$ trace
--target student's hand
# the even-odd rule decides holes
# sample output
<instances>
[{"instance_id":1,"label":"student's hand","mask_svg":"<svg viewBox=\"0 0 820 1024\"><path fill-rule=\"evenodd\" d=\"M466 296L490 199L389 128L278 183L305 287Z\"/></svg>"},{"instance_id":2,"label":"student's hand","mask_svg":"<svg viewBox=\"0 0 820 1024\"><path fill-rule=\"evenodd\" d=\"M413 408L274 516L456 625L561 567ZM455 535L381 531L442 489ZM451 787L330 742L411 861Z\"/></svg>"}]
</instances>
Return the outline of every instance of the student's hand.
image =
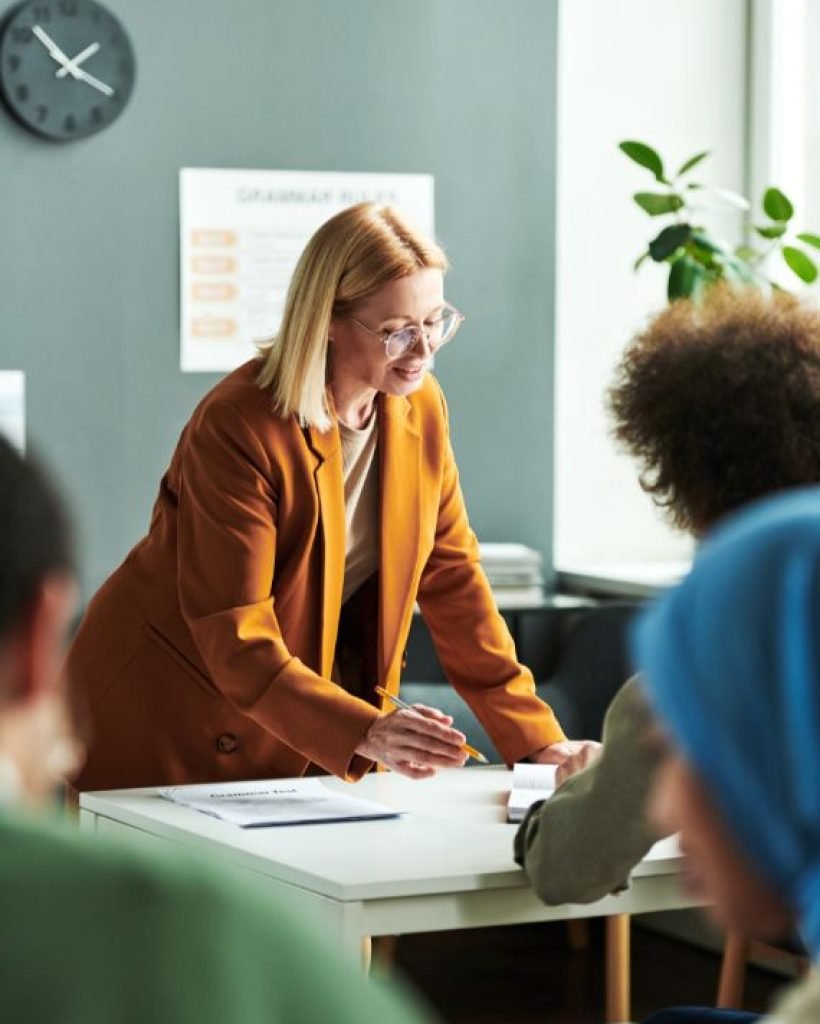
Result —
<instances>
[{"instance_id":1,"label":"student's hand","mask_svg":"<svg viewBox=\"0 0 820 1024\"><path fill-rule=\"evenodd\" d=\"M453 719L439 710L415 703L411 709L398 709L376 719L357 748L356 753L382 764L391 769L415 779L432 777L440 767L462 767L469 755L460 748L466 739L463 733L451 727Z\"/></svg>"},{"instance_id":2,"label":"student's hand","mask_svg":"<svg viewBox=\"0 0 820 1024\"><path fill-rule=\"evenodd\" d=\"M567 779L588 767L592 763L600 756L601 750L600 745L590 742L583 745L581 749L568 757L557 766L555 781L556 788L562 785Z\"/></svg>"},{"instance_id":3,"label":"student's hand","mask_svg":"<svg viewBox=\"0 0 820 1024\"><path fill-rule=\"evenodd\" d=\"M600 755L601 749L601 744L595 741L587 740L565 740L541 748L530 755L530 760L539 763L559 765L556 772L556 787L560 786L569 777L586 767Z\"/></svg>"}]
</instances>

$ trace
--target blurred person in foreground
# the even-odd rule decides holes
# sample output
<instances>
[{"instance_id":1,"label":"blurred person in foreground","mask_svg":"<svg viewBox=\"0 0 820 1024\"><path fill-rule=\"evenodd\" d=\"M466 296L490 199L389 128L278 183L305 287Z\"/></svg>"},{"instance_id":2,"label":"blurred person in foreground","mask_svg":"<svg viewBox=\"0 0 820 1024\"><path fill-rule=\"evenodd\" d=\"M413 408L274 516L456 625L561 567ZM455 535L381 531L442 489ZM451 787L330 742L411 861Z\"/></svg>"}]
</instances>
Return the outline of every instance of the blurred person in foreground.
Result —
<instances>
[{"instance_id":1,"label":"blurred person in foreground","mask_svg":"<svg viewBox=\"0 0 820 1024\"><path fill-rule=\"evenodd\" d=\"M152 1021L156 1024L222 1024L226 1021L261 1024L326 1021L410 1024L420 1018L317 941L286 907L248 886L232 885L205 865L179 855L149 859L120 846L87 836L45 812L64 774L78 769L83 755L73 731L61 667L75 598L68 527L60 501L41 472L0 437L0 907L0 983L4 1019L40 1024L78 1024Z\"/></svg>"},{"instance_id":2,"label":"blurred person in foreground","mask_svg":"<svg viewBox=\"0 0 820 1024\"><path fill-rule=\"evenodd\" d=\"M676 302L655 316L624 352L609 396L616 438L640 463L640 483L675 527L701 539L724 515L761 496L820 481L820 312L788 295L717 289L699 305L686 301ZM649 717L637 679L630 679L616 694L604 720L602 756L591 764L588 750L558 768L559 788L551 800L532 806L516 834L515 855L541 899L550 904L591 902L627 886L629 873L660 836L644 811L657 756L651 745L640 742L648 727Z\"/></svg>"},{"instance_id":3,"label":"blurred person in foreground","mask_svg":"<svg viewBox=\"0 0 820 1024\"><path fill-rule=\"evenodd\" d=\"M669 743L657 769L648 811L659 832L679 832L687 864L684 880L696 895L713 905L713 913L722 925L764 939L777 938L794 919L814 967L765 1018L773 1024L815 1024L820 1018L820 763L820 489L812 488L762 502L734 517L703 546L687 579L641 615L633 634L634 660ZM654 1024L749 1020L735 1011L690 1008L660 1012L649 1019Z\"/></svg>"}]
</instances>

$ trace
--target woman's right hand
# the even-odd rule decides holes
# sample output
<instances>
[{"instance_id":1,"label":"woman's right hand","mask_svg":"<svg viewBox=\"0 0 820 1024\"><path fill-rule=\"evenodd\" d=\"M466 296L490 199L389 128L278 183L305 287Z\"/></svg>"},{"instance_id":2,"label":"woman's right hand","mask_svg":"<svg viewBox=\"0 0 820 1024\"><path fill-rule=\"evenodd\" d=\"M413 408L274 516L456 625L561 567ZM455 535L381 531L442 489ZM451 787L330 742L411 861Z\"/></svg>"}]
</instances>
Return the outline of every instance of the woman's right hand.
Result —
<instances>
[{"instance_id":1,"label":"woman's right hand","mask_svg":"<svg viewBox=\"0 0 820 1024\"><path fill-rule=\"evenodd\" d=\"M399 709L388 713L375 720L355 752L382 764L392 770L416 779L432 777L439 767L462 767L468 756L461 748L466 739L463 733L451 727L453 719L439 710L416 703L411 709Z\"/></svg>"}]
</instances>

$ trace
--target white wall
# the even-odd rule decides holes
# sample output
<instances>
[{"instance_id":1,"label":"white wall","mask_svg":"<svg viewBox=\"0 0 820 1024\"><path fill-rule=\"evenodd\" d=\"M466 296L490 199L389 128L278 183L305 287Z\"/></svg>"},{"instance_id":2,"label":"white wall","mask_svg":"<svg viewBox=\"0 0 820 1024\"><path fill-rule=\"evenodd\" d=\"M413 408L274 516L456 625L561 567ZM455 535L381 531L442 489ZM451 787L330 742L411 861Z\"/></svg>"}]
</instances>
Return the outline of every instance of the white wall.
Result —
<instances>
[{"instance_id":1,"label":"white wall","mask_svg":"<svg viewBox=\"0 0 820 1024\"><path fill-rule=\"evenodd\" d=\"M649 142L675 167L699 149L715 149L700 178L706 182L743 191L745 138L746 0L618 0L563 0L560 6L559 65L556 428L555 568L602 563L663 562L687 557L691 542L668 529L636 482L635 464L629 457L615 452L603 400L620 352L650 313L665 304L665 275L661 267L645 264L636 275L630 267L658 227L630 200L633 192L652 189L652 177L617 151L617 142L631 138ZM734 225L722 223L723 234Z\"/></svg>"}]
</instances>

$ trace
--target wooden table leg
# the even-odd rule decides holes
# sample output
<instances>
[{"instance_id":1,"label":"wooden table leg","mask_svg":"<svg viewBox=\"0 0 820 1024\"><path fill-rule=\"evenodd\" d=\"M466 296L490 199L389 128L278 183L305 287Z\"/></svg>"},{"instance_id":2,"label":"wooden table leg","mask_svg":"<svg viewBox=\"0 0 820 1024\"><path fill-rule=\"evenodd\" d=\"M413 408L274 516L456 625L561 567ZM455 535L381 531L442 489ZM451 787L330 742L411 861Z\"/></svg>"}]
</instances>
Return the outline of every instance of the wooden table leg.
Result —
<instances>
[{"instance_id":1,"label":"wooden table leg","mask_svg":"<svg viewBox=\"0 0 820 1024\"><path fill-rule=\"evenodd\" d=\"M606 1009L605 1018L608 1023L630 1021L630 914L620 914L606 917Z\"/></svg>"},{"instance_id":2,"label":"wooden table leg","mask_svg":"<svg viewBox=\"0 0 820 1024\"><path fill-rule=\"evenodd\" d=\"M742 933L731 928L726 935L717 995L716 1006L720 1008L742 1009L747 960L750 952L750 940Z\"/></svg>"}]
</instances>

